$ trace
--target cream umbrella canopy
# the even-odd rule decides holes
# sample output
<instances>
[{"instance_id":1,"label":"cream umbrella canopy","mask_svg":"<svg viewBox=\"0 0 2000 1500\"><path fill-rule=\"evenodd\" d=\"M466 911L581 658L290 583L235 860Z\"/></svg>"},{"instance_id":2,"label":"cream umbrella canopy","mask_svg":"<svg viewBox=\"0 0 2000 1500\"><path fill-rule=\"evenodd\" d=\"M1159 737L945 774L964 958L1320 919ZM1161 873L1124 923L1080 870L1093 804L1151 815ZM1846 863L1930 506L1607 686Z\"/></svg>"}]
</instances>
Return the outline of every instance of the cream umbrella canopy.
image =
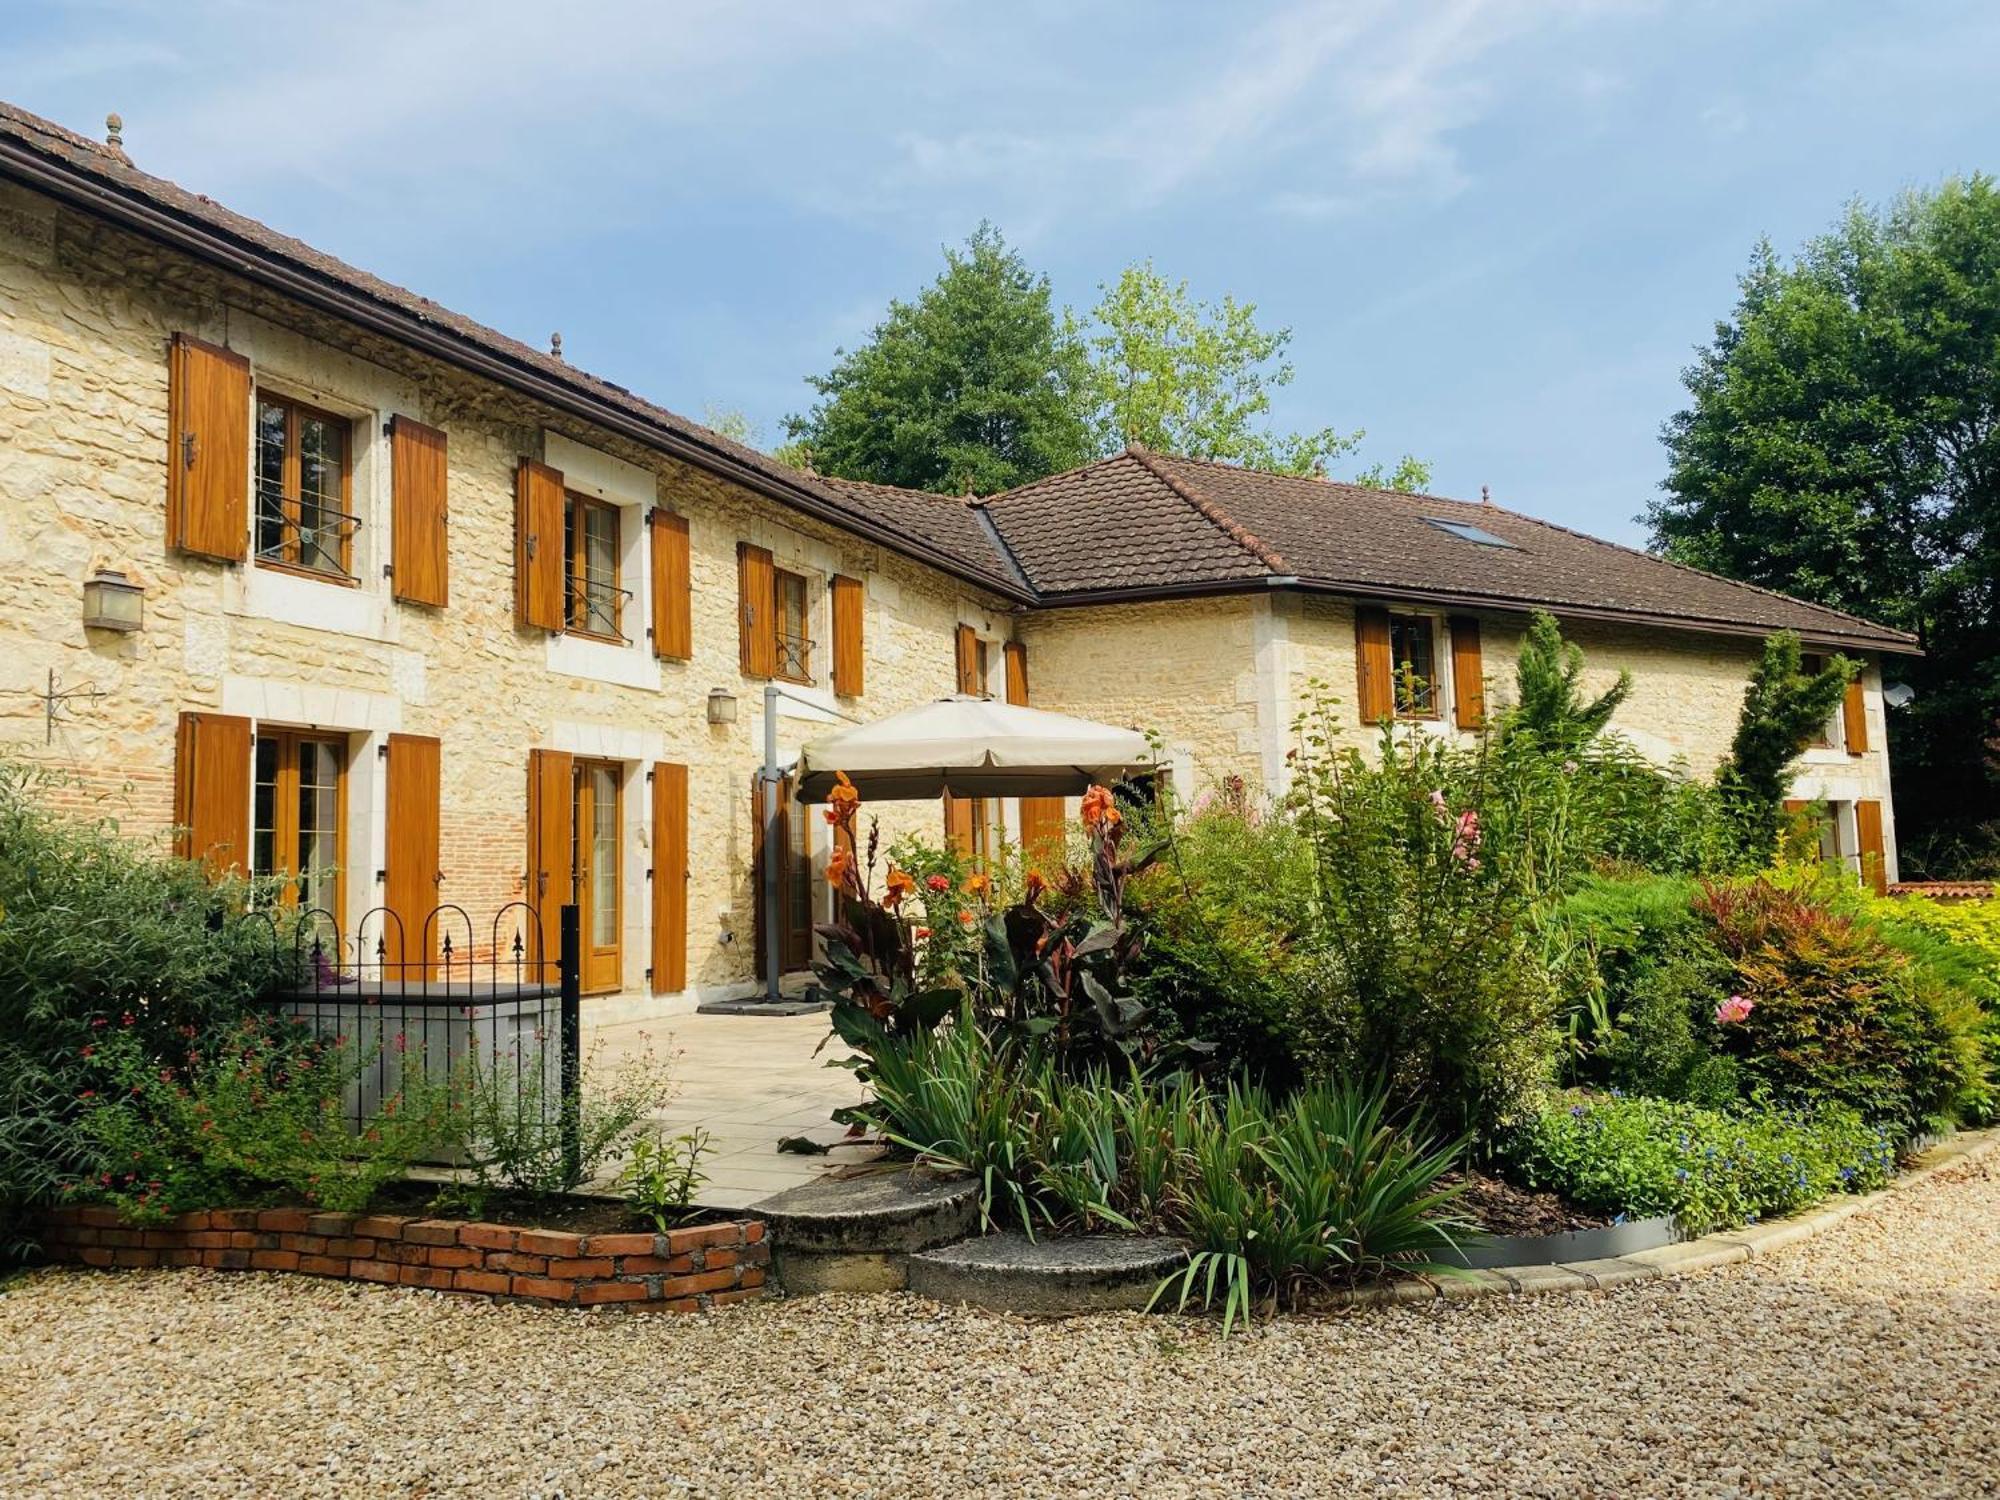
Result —
<instances>
[{"instance_id":1,"label":"cream umbrella canopy","mask_svg":"<svg viewBox=\"0 0 2000 1500\"><path fill-rule=\"evenodd\" d=\"M1062 714L964 694L919 705L871 724L831 734L803 745L795 770L795 794L802 802L823 802L841 771L870 800L932 800L947 792L960 797L1075 795L1096 783L1108 783L1153 769L1153 755L1144 734Z\"/></svg>"}]
</instances>

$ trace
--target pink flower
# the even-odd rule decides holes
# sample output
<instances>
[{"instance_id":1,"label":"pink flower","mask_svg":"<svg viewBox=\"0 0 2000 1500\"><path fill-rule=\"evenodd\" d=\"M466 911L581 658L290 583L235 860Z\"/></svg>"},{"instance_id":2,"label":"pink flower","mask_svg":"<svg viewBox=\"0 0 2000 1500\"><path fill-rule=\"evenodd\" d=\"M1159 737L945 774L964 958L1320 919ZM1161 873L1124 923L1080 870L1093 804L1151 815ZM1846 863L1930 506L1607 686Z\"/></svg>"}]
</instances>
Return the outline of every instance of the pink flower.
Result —
<instances>
[{"instance_id":1,"label":"pink flower","mask_svg":"<svg viewBox=\"0 0 2000 1500\"><path fill-rule=\"evenodd\" d=\"M1441 822L1449 821L1450 817L1448 805L1444 792L1440 789L1435 789L1429 793L1429 802Z\"/></svg>"},{"instance_id":2,"label":"pink flower","mask_svg":"<svg viewBox=\"0 0 2000 1500\"><path fill-rule=\"evenodd\" d=\"M937 893L942 893L950 890L951 882L949 878L941 874L934 874L927 877L925 883L928 889Z\"/></svg>"},{"instance_id":3,"label":"pink flower","mask_svg":"<svg viewBox=\"0 0 2000 1500\"><path fill-rule=\"evenodd\" d=\"M1746 1019L1754 1008L1755 1002L1749 998L1740 994L1734 994L1716 1006L1714 1019L1718 1025L1738 1024Z\"/></svg>"}]
</instances>

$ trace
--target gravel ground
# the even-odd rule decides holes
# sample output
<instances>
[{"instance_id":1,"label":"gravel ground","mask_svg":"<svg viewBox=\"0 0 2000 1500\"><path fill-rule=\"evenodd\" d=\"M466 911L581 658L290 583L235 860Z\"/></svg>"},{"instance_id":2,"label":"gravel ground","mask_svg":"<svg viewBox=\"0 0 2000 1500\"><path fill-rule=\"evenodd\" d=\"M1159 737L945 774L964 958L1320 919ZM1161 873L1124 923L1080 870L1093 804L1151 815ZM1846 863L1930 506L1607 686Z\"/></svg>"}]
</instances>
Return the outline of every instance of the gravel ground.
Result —
<instances>
[{"instance_id":1,"label":"gravel ground","mask_svg":"<svg viewBox=\"0 0 2000 1500\"><path fill-rule=\"evenodd\" d=\"M1596 1294L1485 1300L1282 1322L1221 1342L1209 1323L1121 1314L1042 1325L895 1297L818 1298L685 1317L584 1314L469 1304L427 1294L234 1273L38 1273L14 1281L0 1300L0 1495L681 1495L875 1496L1019 1494L1979 1495L2000 1493L2000 1155L1951 1168L1807 1242L1746 1265Z\"/></svg>"}]
</instances>

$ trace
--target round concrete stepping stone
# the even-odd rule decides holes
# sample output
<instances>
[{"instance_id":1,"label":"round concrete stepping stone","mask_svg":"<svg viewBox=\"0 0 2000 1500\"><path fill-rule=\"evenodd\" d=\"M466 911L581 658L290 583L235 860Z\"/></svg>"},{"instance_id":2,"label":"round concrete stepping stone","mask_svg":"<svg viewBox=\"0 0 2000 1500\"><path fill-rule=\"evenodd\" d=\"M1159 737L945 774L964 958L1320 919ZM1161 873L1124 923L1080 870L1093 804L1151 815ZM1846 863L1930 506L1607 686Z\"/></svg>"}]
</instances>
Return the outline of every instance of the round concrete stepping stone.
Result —
<instances>
[{"instance_id":1,"label":"round concrete stepping stone","mask_svg":"<svg viewBox=\"0 0 2000 1500\"><path fill-rule=\"evenodd\" d=\"M931 1299L1028 1314L1070 1314L1146 1307L1163 1280L1185 1267L1188 1249L1180 1240L1157 1236L1103 1235L1030 1240L1018 1232L1003 1232L911 1255L908 1264L908 1289Z\"/></svg>"},{"instance_id":2,"label":"round concrete stepping stone","mask_svg":"<svg viewBox=\"0 0 2000 1500\"><path fill-rule=\"evenodd\" d=\"M980 1217L978 1185L970 1178L949 1178L903 1169L816 1180L761 1200L750 1210L767 1222L777 1277L788 1293L897 1290L905 1285L905 1262L912 1253L955 1242L977 1232Z\"/></svg>"}]
</instances>

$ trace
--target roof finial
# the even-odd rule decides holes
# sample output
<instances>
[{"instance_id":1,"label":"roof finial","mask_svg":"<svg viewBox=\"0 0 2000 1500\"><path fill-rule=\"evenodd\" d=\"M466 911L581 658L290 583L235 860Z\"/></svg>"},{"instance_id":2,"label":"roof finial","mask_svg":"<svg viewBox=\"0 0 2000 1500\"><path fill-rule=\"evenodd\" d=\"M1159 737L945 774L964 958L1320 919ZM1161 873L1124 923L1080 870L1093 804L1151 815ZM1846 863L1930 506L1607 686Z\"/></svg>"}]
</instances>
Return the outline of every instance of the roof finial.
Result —
<instances>
[{"instance_id":1,"label":"roof finial","mask_svg":"<svg viewBox=\"0 0 2000 1500\"><path fill-rule=\"evenodd\" d=\"M801 446L801 469L807 473L814 473L812 451L809 445Z\"/></svg>"},{"instance_id":2,"label":"roof finial","mask_svg":"<svg viewBox=\"0 0 2000 1500\"><path fill-rule=\"evenodd\" d=\"M559 360L563 358L563 342L561 333L557 331L552 333L550 337L550 352L553 357Z\"/></svg>"},{"instance_id":3,"label":"roof finial","mask_svg":"<svg viewBox=\"0 0 2000 1500\"><path fill-rule=\"evenodd\" d=\"M123 123L121 115L116 112L107 114L105 123L106 127L106 144L114 150L123 151L123 142L122 135Z\"/></svg>"},{"instance_id":4,"label":"roof finial","mask_svg":"<svg viewBox=\"0 0 2000 1500\"><path fill-rule=\"evenodd\" d=\"M1481 504L1484 506L1491 506L1490 488L1487 484L1482 484L1481 489Z\"/></svg>"}]
</instances>

